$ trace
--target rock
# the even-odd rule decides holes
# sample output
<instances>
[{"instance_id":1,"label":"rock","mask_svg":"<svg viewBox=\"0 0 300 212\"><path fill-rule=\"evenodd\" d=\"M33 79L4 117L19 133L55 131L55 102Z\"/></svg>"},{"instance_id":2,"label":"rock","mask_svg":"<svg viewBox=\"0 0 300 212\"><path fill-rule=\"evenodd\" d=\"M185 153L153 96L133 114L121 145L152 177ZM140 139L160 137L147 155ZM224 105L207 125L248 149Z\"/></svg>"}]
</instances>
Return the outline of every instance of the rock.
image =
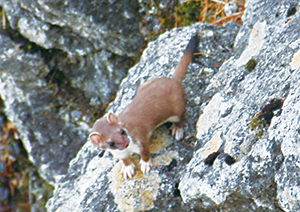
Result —
<instances>
[{"instance_id":1,"label":"rock","mask_svg":"<svg viewBox=\"0 0 300 212\"><path fill-rule=\"evenodd\" d=\"M298 1L283 1L277 2L252 0L246 2L246 8L243 18L244 24L238 34L235 43L235 49L236 53L221 66L219 71L213 78L204 93L215 93L209 102L204 108L197 124L197 135L198 141L194 155L184 171L179 184L179 188L183 201L196 210L249 211L299 211L300 207L299 198L299 186L298 182L299 164L298 138L299 134L299 67L298 58L300 40L298 35L299 25L299 15L297 11L293 15L288 11L295 11L299 6ZM211 167L204 164L205 157L217 151L223 152L216 159ZM226 154L236 159L235 163L229 165L224 162ZM247 68L247 62L254 59L258 62L253 69Z\"/></svg>"},{"instance_id":2,"label":"rock","mask_svg":"<svg viewBox=\"0 0 300 212\"><path fill-rule=\"evenodd\" d=\"M19 49L17 45L6 36L0 35L1 39L1 44L0 53L2 57L0 64L1 69L0 90L1 96L5 103L5 111L7 115L17 128L19 132L25 147L29 153L30 160L37 166L38 166L43 177L49 181L54 182L56 178L65 173L68 166L68 160L72 159L76 153L72 149L79 149L85 139L88 126L82 122L77 125L71 122L67 123L63 116L55 111L55 91L51 89L44 78L50 72L39 54L29 54Z\"/></svg>"},{"instance_id":3,"label":"rock","mask_svg":"<svg viewBox=\"0 0 300 212\"><path fill-rule=\"evenodd\" d=\"M42 2L35 0L31 1L21 0L16 1L8 0L4 0L2 4L7 16L9 22L13 29L17 29L22 35L38 45L46 49L54 48L62 50L70 54L83 55L105 49L117 55L124 56L136 56L136 51L139 50L142 40L142 36L138 32L139 26L138 1L134 0L130 0L126 2L108 1L87 1L83 2L79 0L65 1L55 1L47 0Z\"/></svg>"},{"instance_id":4,"label":"rock","mask_svg":"<svg viewBox=\"0 0 300 212\"><path fill-rule=\"evenodd\" d=\"M10 27L18 32L22 36L38 46L48 50L44 56L45 60L52 59L52 61L47 61L50 70L54 71L58 69L62 71L67 76L72 87L83 91L85 96L90 99L91 104L96 105L109 103L114 95L121 81L126 75L129 66L132 62L131 57L136 57L138 51L141 47L144 39L139 31L139 24L140 16L138 12L138 2L134 0L125 2L107 1L109 2L95 1L63 1L65 2L19 0L19 1L4 0L2 6L6 13L8 23ZM58 54L61 52L65 54Z\"/></svg>"},{"instance_id":5,"label":"rock","mask_svg":"<svg viewBox=\"0 0 300 212\"><path fill-rule=\"evenodd\" d=\"M136 92L139 85L151 78L163 76L172 76L190 38L194 33L198 32L201 38L199 50L201 54L195 56L195 62L191 64L190 68L184 83L188 99L187 108L187 119L185 127L186 142L176 142L168 133L168 129L164 125L156 131L151 149L154 166L152 170L145 175L138 171L134 177L128 180L123 179L120 161L115 161L109 153L105 153L100 159L97 155L100 151L87 142L79 152L76 158L71 161L67 175L61 179L55 190L53 198L48 201L47 206L48 211L149 211L190 211L190 205L183 204L178 186L180 180L181 172L193 155L193 149L190 143L196 130L195 126L201 110L201 102L206 101L211 94L201 95L218 69L218 65L231 56L233 43L238 27L233 21L223 27L214 26L200 23L187 27L175 29L163 34L155 41L149 43L138 64L129 70L128 76L123 80L115 99L109 106L107 111L112 111L118 114L130 103ZM139 158L134 156L137 167Z\"/></svg>"},{"instance_id":6,"label":"rock","mask_svg":"<svg viewBox=\"0 0 300 212\"><path fill-rule=\"evenodd\" d=\"M121 56L129 57L131 53L124 50L123 45L116 47L108 47L108 42L86 45L60 47L61 43L56 44L47 32L47 24L61 28L66 39L70 38L67 29L71 28L70 34L84 32L78 42L87 43L99 35L93 30L94 24L83 18L83 25L90 23L91 36L85 36L86 28L81 28L77 22L80 15L67 23L57 21L56 11L67 11L65 17L72 17L71 9L76 8L85 14L89 14L90 8L75 1L56 10L50 5L29 4L6 1L4 7L7 12L12 34L1 33L0 55L1 75L0 91L6 106L6 113L19 129L21 137L35 162L47 179L57 182L53 198L49 200L47 205L48 211L265 211L300 211L299 168L299 78L300 74L299 51L299 2L295 0L271 1L248 0L243 18L244 23L240 30L233 22L221 27L201 23L165 32L155 41L149 43L138 64L129 70L128 76L124 79L114 100L108 107L107 111L112 111L118 114L128 105L134 96L139 85L152 77L171 76L190 37L197 31L200 35L199 53L191 65L184 83L187 95L187 120L184 128L186 132L184 142L176 142L169 136L167 126L158 129L153 139L152 156L154 163L153 169L145 175L138 171L134 177L128 180L122 178L120 170L120 161L115 161L109 153L104 153L103 157L97 157L100 151L89 142L82 147L74 159L70 162L67 174L60 177L65 172L68 162L86 139L92 115L88 115L91 108L84 110L81 104L75 107L61 107L66 103L62 97L53 102L61 106L49 109L56 93L56 89L48 89L48 84L56 74L60 74L74 90L71 96L82 96L76 101L88 105L96 105L109 100L103 97L102 92L96 93L101 65L95 63L102 55L116 61L121 61ZM29 39L46 49L56 45L50 52L59 52L50 58L44 57L44 52L32 51L27 45L20 49L17 40L13 35L17 30ZM87 55L79 60L74 55L82 53ZM56 82L60 89L68 86L61 82ZM110 70L119 66L102 66ZM63 68L71 66L74 72ZM90 89L80 87L86 83ZM87 67L94 67L93 71L89 72ZM81 78L85 73L89 73L87 78ZM60 141L46 145L51 140ZM95 76L95 80L84 81ZM31 39L33 33L39 35ZM92 52L93 47L100 51ZM63 152L57 151L62 146ZM23 24L31 29L26 30ZM18 13L26 15L18 17ZM86 68L84 72L81 66Z\"/></svg>"},{"instance_id":7,"label":"rock","mask_svg":"<svg viewBox=\"0 0 300 212\"><path fill-rule=\"evenodd\" d=\"M7 19L1 19L0 42L0 94L6 106L5 111L8 117L18 129L23 142L31 160L38 168L41 175L53 185L66 173L70 160L74 158L86 140L88 131L96 116L102 115L107 104L112 100L122 80L126 75L143 42L143 38L139 30L138 2L133 0L125 2L105 1L35 1L21 0L17 1L3 0L0 4Z\"/></svg>"},{"instance_id":8,"label":"rock","mask_svg":"<svg viewBox=\"0 0 300 212\"><path fill-rule=\"evenodd\" d=\"M184 83L188 97L186 130L187 136L192 135L195 123L197 128L197 138L194 150L180 143L173 143L152 156L157 160L164 155L169 155L162 165L156 166L144 177L139 174L125 183L120 179L116 184L119 174L119 162L113 166L112 158L107 154L96 162L88 164L93 167L97 164L98 168L93 168L93 173L85 168L81 169L81 173L73 171L77 164L82 164L85 159L77 157L73 161L67 176L62 180L53 197L48 203L48 211L84 210L125 211L137 211L141 210L160 211L299 211L299 152L298 148L299 128L299 46L300 42L298 34L299 29L298 1L263 2L256 0L248 0L243 18L244 24L236 36L233 50L227 53L227 57L220 57L220 62L226 61L217 69L211 69L217 64L214 57L196 56L196 63L191 64L189 73ZM139 84L152 77L165 75L170 76L176 66L174 61L178 61L189 36L197 30L202 33L201 52L210 55L218 55L211 51L223 52L219 49L222 42L228 42L227 48L232 46L231 40L224 35L219 44L209 48L213 38L205 40L210 34L217 35L219 30L207 25L198 24L190 27L172 30L160 36L158 40L149 44L139 63L129 71L129 75L123 82L115 100L107 109L119 113L130 102ZM234 34L234 27L227 25L223 29ZM144 194L150 202L145 201L136 194ZM73 205L74 196L81 201ZM207 166L204 161L212 154L210 160ZM181 43L175 48L171 43ZM149 179L154 179L155 185L151 184ZM186 137L185 141L190 142L192 138ZM82 150L87 151L89 143ZM104 163L107 163L106 169L102 168ZM74 195L64 196L66 192ZM109 205L104 205L108 199Z\"/></svg>"}]
</instances>

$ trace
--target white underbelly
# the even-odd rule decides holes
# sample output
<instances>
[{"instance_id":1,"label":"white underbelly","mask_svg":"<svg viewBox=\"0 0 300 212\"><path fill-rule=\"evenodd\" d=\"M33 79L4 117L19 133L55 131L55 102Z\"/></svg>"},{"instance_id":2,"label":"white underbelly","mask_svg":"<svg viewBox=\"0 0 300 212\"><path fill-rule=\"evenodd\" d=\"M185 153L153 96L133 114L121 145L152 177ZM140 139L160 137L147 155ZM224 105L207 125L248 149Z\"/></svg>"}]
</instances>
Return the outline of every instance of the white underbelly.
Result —
<instances>
[{"instance_id":1,"label":"white underbelly","mask_svg":"<svg viewBox=\"0 0 300 212\"><path fill-rule=\"evenodd\" d=\"M177 116L171 116L173 117L169 117L168 119L156 126L156 128L166 123L166 122L170 122L174 123L175 122L179 122L180 120L181 119Z\"/></svg>"},{"instance_id":2,"label":"white underbelly","mask_svg":"<svg viewBox=\"0 0 300 212\"><path fill-rule=\"evenodd\" d=\"M165 121L168 122L179 122L180 120L181 119L177 116L173 116L169 118Z\"/></svg>"},{"instance_id":3,"label":"white underbelly","mask_svg":"<svg viewBox=\"0 0 300 212\"><path fill-rule=\"evenodd\" d=\"M109 150L114 156L115 157L121 159L128 158L131 154L135 153L140 154L140 148L135 142L131 141L130 142L130 143L128 147L126 149L122 150L115 150L109 149Z\"/></svg>"}]
</instances>

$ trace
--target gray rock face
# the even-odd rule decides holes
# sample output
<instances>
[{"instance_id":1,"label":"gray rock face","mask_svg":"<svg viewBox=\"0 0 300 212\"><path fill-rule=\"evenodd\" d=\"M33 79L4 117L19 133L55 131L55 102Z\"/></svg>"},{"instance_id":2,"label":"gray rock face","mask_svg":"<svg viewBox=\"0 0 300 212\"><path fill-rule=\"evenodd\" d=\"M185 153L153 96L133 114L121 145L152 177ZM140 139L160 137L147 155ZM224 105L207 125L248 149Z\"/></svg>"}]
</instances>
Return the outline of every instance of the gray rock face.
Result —
<instances>
[{"instance_id":1,"label":"gray rock face","mask_svg":"<svg viewBox=\"0 0 300 212\"><path fill-rule=\"evenodd\" d=\"M60 49L71 54L82 55L104 49L118 55L122 55L135 56L135 52L139 50L139 46L142 42L142 38L138 30L139 17L138 12L138 2L135 0L130 0L122 2L112 1L82 1L78 0L66 1L53 1L49 0L43 1L31 0L27 1L21 0L4 0L2 4L12 28L17 29L25 37L31 41L47 49L54 48Z\"/></svg>"},{"instance_id":2,"label":"gray rock face","mask_svg":"<svg viewBox=\"0 0 300 212\"><path fill-rule=\"evenodd\" d=\"M68 173L61 178L56 186L53 198L48 201L47 207L48 211L211 211L300 211L299 167L299 137L300 75L299 2L295 0L271 1L248 0L243 18L244 24L240 30L233 22L221 27L199 24L173 30L162 35L145 49L139 63L129 70L128 76L123 80L115 99L106 110L119 113L130 103L139 85L151 78L172 75L190 37L197 31L200 35L199 54L190 66L184 85L187 95L187 117L184 142L176 142L169 136L167 126L160 127L153 138L152 155L154 168L145 175L138 171L132 179L126 180L122 178L120 161L116 161L106 152L103 157L97 157L99 151L88 141L69 164ZM76 99L84 105L95 105L109 100L110 90L101 91L104 85L115 85L113 81L98 82L104 72L108 79L116 79L111 73L121 73L119 79L125 75L124 68L114 65L131 55L138 43L132 44L133 48L116 45L114 37L104 36L109 29L118 34L116 27L104 26L102 32L94 29L101 26L101 13L93 11L99 8L108 8L100 2L92 8L76 0L65 4L35 1L30 4L19 1L3 1L11 28L46 49L51 48L59 49L61 56L65 51L69 57L43 58L43 52L32 52L20 47L14 39L1 31L0 59L0 93L5 102L7 114L19 130L26 147L31 154L31 159L40 166L40 171L51 181L65 173L68 162L86 139L91 115L87 115L92 109L72 104L61 97L53 101L57 91L47 87L56 74L61 74L74 89L72 95L65 95L66 99L72 96L87 96ZM104 11L110 17L125 17L124 25L133 18L130 11L122 9L126 13ZM116 1L109 1L110 6L119 12ZM56 28L61 40L52 37ZM120 39L126 41L133 33L123 37L122 30ZM57 11L65 11L60 21ZM74 40L76 45L61 45ZM139 158L133 155L137 165ZM103 57L105 61L95 63ZM85 57L73 57L81 54ZM58 88L65 88L58 83ZM80 39L76 36L82 32ZM110 42L115 46L107 46ZM196 132L196 137L191 136Z\"/></svg>"},{"instance_id":3,"label":"gray rock face","mask_svg":"<svg viewBox=\"0 0 300 212\"><path fill-rule=\"evenodd\" d=\"M172 143L153 155L156 165L150 173L144 176L140 172L132 179L125 181L120 178L120 162L114 165L108 154L102 158L90 157L87 166L86 159L77 157L73 160L68 175L62 180L53 197L48 203L48 211L78 210L83 211L97 210L112 211L117 209L121 211L213 211L217 210L228 211L299 211L299 94L300 49L298 1L267 1L249 0L243 18L244 24L237 34L234 44L234 50L227 53L227 57L219 57L225 61L218 70L212 68L215 64L214 51L223 52L220 48L223 42L232 42L225 34L217 44L210 46L220 29L224 29L226 33L232 32L233 37L235 31L232 25L213 30L213 26L197 25L175 30L164 34L156 41L149 44L138 64L130 70L128 77L124 80L115 100L107 109L118 113L130 102L138 86L148 78L165 75L170 77L178 61L190 35L196 31L202 33L202 41L200 51L213 57L196 56L196 63L191 64L189 73L185 81L185 86L188 97L188 112L186 128L187 135L191 135L196 122L197 138L194 150L180 143ZM88 151L97 151L86 144L80 152L81 156ZM73 171L77 165L84 163L80 171ZM190 142L191 138L186 137L185 141ZM204 40L211 35L210 41ZM213 161L212 155L218 156ZM74 195L63 195L70 192ZM82 200L74 203L74 199ZM178 43L175 48L173 43ZM157 137L163 137L164 133Z\"/></svg>"},{"instance_id":4,"label":"gray rock face","mask_svg":"<svg viewBox=\"0 0 300 212\"><path fill-rule=\"evenodd\" d=\"M97 151L89 142L85 144L71 164L67 175L61 180L54 193L54 197L48 201L47 207L49 211L149 211L190 211L190 205L183 204L178 187L182 171L193 155L193 148L188 143L175 142L168 134L167 126L161 126L153 137L152 156L154 167L149 173L145 175L138 171L132 179L124 180L121 171L121 162L113 160L112 156L107 153L101 158L96 156ZM233 22L223 27L200 24L173 30L162 35L155 41L149 43L138 64L131 68L127 77L123 81L115 99L108 107L108 111L112 111L118 114L130 103L136 92L139 85L151 78L163 76L172 76L175 69L191 36L196 32L200 33L201 41L199 50L201 54L195 57L196 62L191 64L184 84L188 98L187 109L187 121L185 127L185 133L187 138L196 132L195 126L201 110L201 102L206 101L210 95L202 96L204 90L212 77L216 73L218 64L230 57L232 53L232 45L238 29L237 25ZM138 157L134 157L138 166Z\"/></svg>"},{"instance_id":5,"label":"gray rock face","mask_svg":"<svg viewBox=\"0 0 300 212\"><path fill-rule=\"evenodd\" d=\"M42 176L53 184L67 171L68 165L85 142L88 134L89 124L93 123L95 114L102 114L106 105L110 102L121 82L127 73L128 67L133 61L131 57L136 55L144 39L139 32L139 26L138 1L119 2L115 1L33 1L24 0L16 1L3 0L0 4L4 10L7 19L1 19L0 44L0 94L5 103L7 116L17 128L33 163L37 165Z\"/></svg>"},{"instance_id":6,"label":"gray rock face","mask_svg":"<svg viewBox=\"0 0 300 212\"><path fill-rule=\"evenodd\" d=\"M1 4L6 13L9 25L12 29L16 30L25 38L37 45L45 49L56 50L62 50L68 57L60 55L56 57L55 68L50 65L50 70L57 68L64 71L64 73L70 80L71 86L77 89L83 90L85 96L91 99L91 103L95 105L109 102L116 91L122 78L125 77L128 66L131 61L129 57L136 56L137 51L141 48L143 38L139 30L139 23L140 17L138 11L138 2L134 0L130 0L125 2L109 1L36 1L21 0L17 1L5 0Z\"/></svg>"},{"instance_id":7,"label":"gray rock face","mask_svg":"<svg viewBox=\"0 0 300 212\"><path fill-rule=\"evenodd\" d=\"M204 109L197 123L198 132L197 136L198 140L197 150L185 170L179 184L179 189L184 202L199 210L208 210L221 209L225 211L299 211L299 158L299 70L299 14L295 8L299 8L299 3L288 1L266 2L252 0L247 2L245 13L243 17L244 25L237 36L234 49L239 52L224 63L217 74L212 79L205 92L209 93L212 91L217 92ZM219 157L217 157L212 166L205 165L204 161L211 153L223 150ZM236 159L236 163L230 165L226 164L225 159L229 155ZM249 70L249 62L252 58L258 62L254 68ZM283 102L282 107L274 104L277 100ZM263 125L269 119L268 123Z\"/></svg>"}]
</instances>

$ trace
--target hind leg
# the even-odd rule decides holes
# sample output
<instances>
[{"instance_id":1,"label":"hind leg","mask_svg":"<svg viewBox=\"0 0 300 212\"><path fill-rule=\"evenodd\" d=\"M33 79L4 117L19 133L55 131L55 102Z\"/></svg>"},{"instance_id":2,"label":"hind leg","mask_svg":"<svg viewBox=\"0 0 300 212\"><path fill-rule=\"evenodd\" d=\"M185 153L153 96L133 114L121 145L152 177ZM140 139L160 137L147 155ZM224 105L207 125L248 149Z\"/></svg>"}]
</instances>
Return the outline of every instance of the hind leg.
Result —
<instances>
[{"instance_id":1,"label":"hind leg","mask_svg":"<svg viewBox=\"0 0 300 212\"><path fill-rule=\"evenodd\" d=\"M186 107L185 93L181 84L179 84L179 85L176 89L176 96L174 93L173 106L172 110L174 115L173 117L170 117L174 119L169 119L169 121L173 122L172 126L169 128L172 130L172 134L175 138L176 140L180 140L183 138L184 134L183 127L185 119Z\"/></svg>"},{"instance_id":2,"label":"hind leg","mask_svg":"<svg viewBox=\"0 0 300 212\"><path fill-rule=\"evenodd\" d=\"M181 140L183 138L184 134L183 127L184 122L184 118L185 117L181 118L179 122L173 122L172 126L169 128L172 130L172 134L176 140Z\"/></svg>"},{"instance_id":3,"label":"hind leg","mask_svg":"<svg viewBox=\"0 0 300 212\"><path fill-rule=\"evenodd\" d=\"M178 108L177 114L181 114L180 115L169 118L169 121L173 123L171 127L169 128L172 130L172 134L176 140L181 140L183 138L184 134L183 127L185 119L185 105L182 105L184 106Z\"/></svg>"}]
</instances>

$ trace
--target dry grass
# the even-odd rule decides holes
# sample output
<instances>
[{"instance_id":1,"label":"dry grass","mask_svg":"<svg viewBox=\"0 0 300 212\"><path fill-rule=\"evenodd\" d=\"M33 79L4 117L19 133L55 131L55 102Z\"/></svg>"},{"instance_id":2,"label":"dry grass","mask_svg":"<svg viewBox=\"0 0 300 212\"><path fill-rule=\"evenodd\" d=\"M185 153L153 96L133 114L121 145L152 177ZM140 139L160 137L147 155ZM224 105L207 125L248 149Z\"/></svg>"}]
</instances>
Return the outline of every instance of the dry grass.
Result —
<instances>
[{"instance_id":1,"label":"dry grass","mask_svg":"<svg viewBox=\"0 0 300 212\"><path fill-rule=\"evenodd\" d=\"M225 14L225 8L231 0L186 0L180 4L177 0L166 0L164 4L162 4L163 0L152 0L150 1L143 1L141 8L142 13L144 18L141 25L142 32L148 41L156 39L158 36L166 31L176 27L180 27L190 25L197 22L204 22L213 24L218 25L223 25L230 21L234 21L241 25L243 24L241 18L245 9L245 0L235 0L236 6L236 10L229 14Z\"/></svg>"}]
</instances>

